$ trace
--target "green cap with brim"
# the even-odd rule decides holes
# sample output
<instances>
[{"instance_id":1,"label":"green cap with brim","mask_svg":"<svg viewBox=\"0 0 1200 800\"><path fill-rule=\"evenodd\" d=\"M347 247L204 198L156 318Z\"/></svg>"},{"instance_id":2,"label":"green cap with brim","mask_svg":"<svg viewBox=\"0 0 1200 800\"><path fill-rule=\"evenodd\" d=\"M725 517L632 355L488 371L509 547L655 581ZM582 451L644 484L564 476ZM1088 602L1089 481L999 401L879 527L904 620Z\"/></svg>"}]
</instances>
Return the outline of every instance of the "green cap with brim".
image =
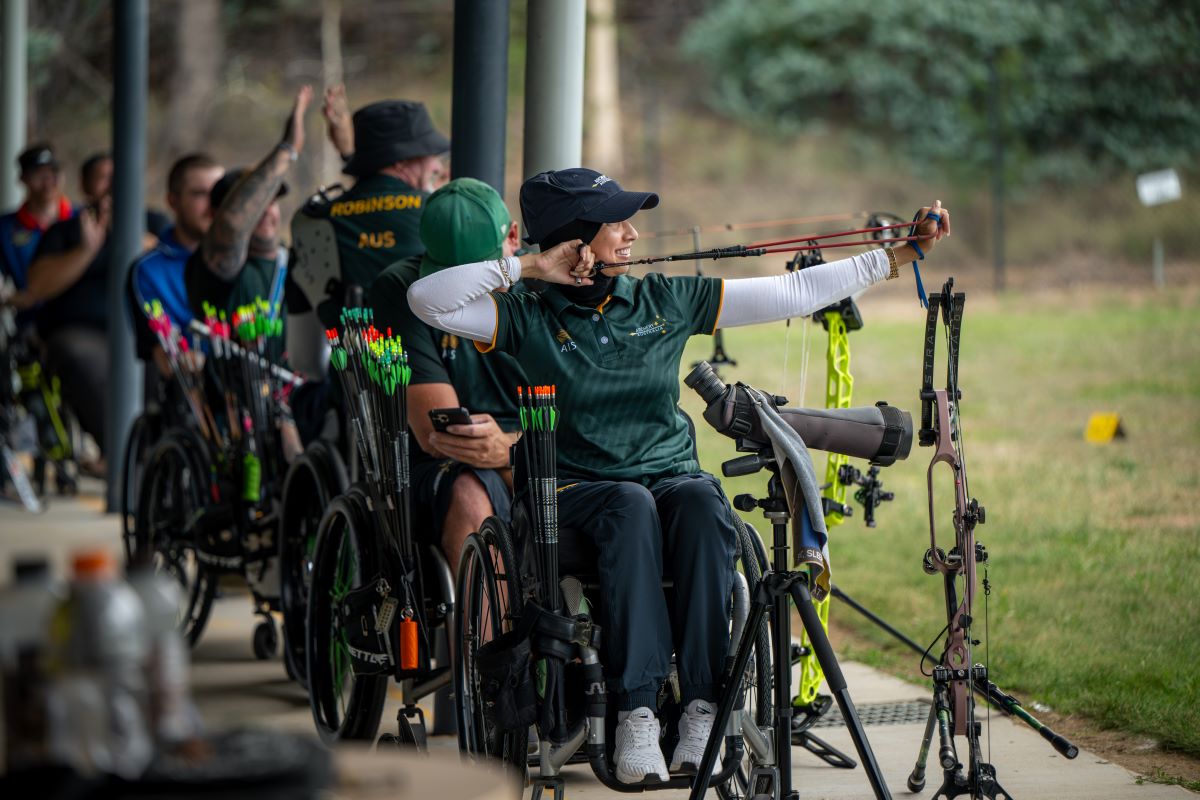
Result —
<instances>
[{"instance_id":1,"label":"green cap with brim","mask_svg":"<svg viewBox=\"0 0 1200 800\"><path fill-rule=\"evenodd\" d=\"M472 178L458 178L448 183L429 196L421 215L420 236L426 250L420 266L420 276L424 277L443 268L498 258L503 254L502 246L511 225L511 217L501 197L490 185Z\"/></svg>"}]
</instances>

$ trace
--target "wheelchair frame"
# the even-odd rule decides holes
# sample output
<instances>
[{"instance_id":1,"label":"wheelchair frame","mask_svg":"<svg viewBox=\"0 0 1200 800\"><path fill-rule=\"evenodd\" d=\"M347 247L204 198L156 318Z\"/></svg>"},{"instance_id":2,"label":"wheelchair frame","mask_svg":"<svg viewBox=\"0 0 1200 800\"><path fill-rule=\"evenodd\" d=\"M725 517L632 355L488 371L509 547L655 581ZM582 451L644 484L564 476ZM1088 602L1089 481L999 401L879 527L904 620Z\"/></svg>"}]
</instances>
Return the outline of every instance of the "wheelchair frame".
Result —
<instances>
[{"instance_id":1,"label":"wheelchair frame","mask_svg":"<svg viewBox=\"0 0 1200 800\"><path fill-rule=\"evenodd\" d=\"M502 759L522 771L534 767L532 800L539 800L548 789L555 800L566 795L561 769L569 763L588 762L594 775L609 788L623 793L714 786L726 797L734 795L728 786L732 780L743 792L751 781L741 766L747 749L758 759L767 759L775 746L769 733L772 700L769 639L765 622L754 632L744 634L750 598L757 588L766 557L756 531L735 516L739 524L739 549L743 572L735 572L732 632L725 669L732 667L733 647L744 635L756 643L754 669L747 680L748 664L744 665L733 693L735 703L728 721L714 730L716 739L726 746L720 774L711 775L712 764L696 773L711 778L698 781L694 775L677 775L659 784L625 784L618 781L611 763L607 694L593 625L581 612L577 599L586 583L568 574L562 582L567 618L538 611L538 623L523 622L522 615L542 576L537 574L538 560L518 557L532 533L513 535L514 529L529 526L529 513L524 507L527 495L523 493L514 500L514 525L492 516L467 540L459 566L457 587L458 611L455 621L455 691L460 749L469 754ZM484 635L494 638L523 626L536 638L556 640L550 647L566 648L581 673L586 712L566 741L554 741L540 734L536 758L527 752L527 727L502 732L490 721L475 660ZM750 689L754 689L754 708L746 709ZM674 669L666 685L676 689ZM585 586L597 588L590 575ZM563 627L563 621L576 623L573 628Z\"/></svg>"},{"instance_id":2,"label":"wheelchair frame","mask_svg":"<svg viewBox=\"0 0 1200 800\"><path fill-rule=\"evenodd\" d=\"M400 682L402 706L398 715L399 734L387 736L393 743L426 747L425 718L417 700L450 686L449 650L440 648L439 634L450 627L454 611L453 579L438 548L414 543L409 480L406 410L407 360L398 341L375 330L371 310L349 307L344 310L342 336L329 332L360 459L355 460L365 477L332 501L318 525L306 606L305 673L315 726L324 741L374 738L382 712L388 677Z\"/></svg>"}]
</instances>

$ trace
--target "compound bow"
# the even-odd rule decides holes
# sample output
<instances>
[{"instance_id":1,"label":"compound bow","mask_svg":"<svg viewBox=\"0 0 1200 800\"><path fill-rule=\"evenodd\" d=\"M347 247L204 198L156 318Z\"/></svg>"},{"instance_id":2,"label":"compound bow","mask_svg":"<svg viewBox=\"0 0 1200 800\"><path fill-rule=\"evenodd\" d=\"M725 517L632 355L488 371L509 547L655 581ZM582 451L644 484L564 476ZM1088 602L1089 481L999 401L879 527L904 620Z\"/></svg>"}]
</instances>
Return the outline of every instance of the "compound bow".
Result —
<instances>
[{"instance_id":1,"label":"compound bow","mask_svg":"<svg viewBox=\"0 0 1200 800\"><path fill-rule=\"evenodd\" d=\"M935 448L927 473L930 546L922 559L925 572L943 576L947 620L943 653L932 673L934 698L916 763L907 783L911 791L920 791L925 786L925 766L935 727L939 738L938 761L943 770L943 780L936 797L951 799L965 794L974 799L1010 800L1011 796L999 784L994 766L984 760L981 742L981 723L976 720L975 693L980 693L1001 709L1029 723L1066 758L1077 757L1078 748L1031 717L1014 697L1001 691L989 679L986 654L984 664L975 663L974 649L980 642L972 634L977 568L988 561L987 549L975 538L975 528L986 521L984 507L970 494L963 444L960 409L962 395L958 387L958 357L965 293L953 293L953 278L947 280L941 292L929 296L924 343L919 444ZM940 546L935 522L934 469L940 463L950 468L954 484L954 543L948 552ZM946 388L934 389L934 370L939 316L945 333L947 368ZM968 753L965 771L955 746L955 737L965 737ZM990 587L984 566L985 638L987 634L986 600ZM924 651L922 662L935 645L936 640Z\"/></svg>"}]
</instances>

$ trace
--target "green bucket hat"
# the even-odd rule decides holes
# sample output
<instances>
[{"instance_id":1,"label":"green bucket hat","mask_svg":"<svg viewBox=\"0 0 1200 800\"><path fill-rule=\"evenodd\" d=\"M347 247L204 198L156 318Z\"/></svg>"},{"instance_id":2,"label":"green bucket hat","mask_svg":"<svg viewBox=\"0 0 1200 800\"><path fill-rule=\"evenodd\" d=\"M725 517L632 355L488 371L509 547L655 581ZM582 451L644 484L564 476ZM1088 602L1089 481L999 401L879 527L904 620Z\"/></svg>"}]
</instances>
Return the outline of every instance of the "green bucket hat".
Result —
<instances>
[{"instance_id":1,"label":"green bucket hat","mask_svg":"<svg viewBox=\"0 0 1200 800\"><path fill-rule=\"evenodd\" d=\"M511 226L511 217L501 197L490 185L472 178L457 178L428 196L420 220L420 236L426 250L420 266L420 276L424 277L443 268L502 257L502 245Z\"/></svg>"}]
</instances>

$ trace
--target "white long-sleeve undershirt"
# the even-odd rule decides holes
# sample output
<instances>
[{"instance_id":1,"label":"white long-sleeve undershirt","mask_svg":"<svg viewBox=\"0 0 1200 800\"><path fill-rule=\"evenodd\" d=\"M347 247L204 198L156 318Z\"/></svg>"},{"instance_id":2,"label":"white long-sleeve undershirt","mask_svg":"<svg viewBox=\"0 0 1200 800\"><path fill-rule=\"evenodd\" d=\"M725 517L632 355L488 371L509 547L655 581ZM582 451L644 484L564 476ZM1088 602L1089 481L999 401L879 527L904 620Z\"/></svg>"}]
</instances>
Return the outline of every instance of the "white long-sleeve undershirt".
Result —
<instances>
[{"instance_id":1,"label":"white long-sleeve undershirt","mask_svg":"<svg viewBox=\"0 0 1200 800\"><path fill-rule=\"evenodd\" d=\"M860 255L781 275L724 280L724 296L718 326L724 328L774 321L811 314L833 302L857 293L886 278L890 264L883 250L877 249ZM415 282L408 291L408 301L415 315L435 328L478 341L493 341L497 326L496 305L488 296L491 291L508 285L496 259L441 270ZM509 256L504 262L509 276L514 282L521 277L520 260Z\"/></svg>"}]
</instances>

